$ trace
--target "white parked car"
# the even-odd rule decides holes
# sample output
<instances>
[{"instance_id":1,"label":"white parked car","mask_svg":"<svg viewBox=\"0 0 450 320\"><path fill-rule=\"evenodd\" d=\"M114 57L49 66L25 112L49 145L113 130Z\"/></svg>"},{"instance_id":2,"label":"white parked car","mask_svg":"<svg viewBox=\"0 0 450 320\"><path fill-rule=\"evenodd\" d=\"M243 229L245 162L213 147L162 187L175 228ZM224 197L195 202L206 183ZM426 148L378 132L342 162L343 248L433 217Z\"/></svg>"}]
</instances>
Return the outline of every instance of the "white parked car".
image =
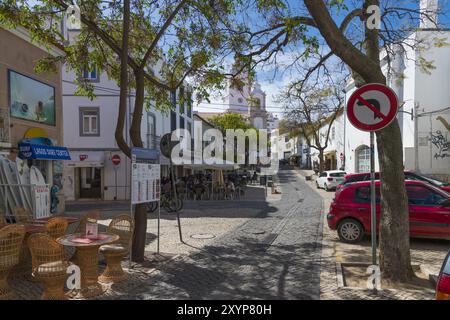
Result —
<instances>
[{"instance_id":1,"label":"white parked car","mask_svg":"<svg viewBox=\"0 0 450 320\"><path fill-rule=\"evenodd\" d=\"M333 170L329 171L325 171L319 174L318 178L316 180L316 187L319 188L323 188L327 191L334 189L340 184L344 181L344 177L346 174L346 172L339 170Z\"/></svg>"}]
</instances>

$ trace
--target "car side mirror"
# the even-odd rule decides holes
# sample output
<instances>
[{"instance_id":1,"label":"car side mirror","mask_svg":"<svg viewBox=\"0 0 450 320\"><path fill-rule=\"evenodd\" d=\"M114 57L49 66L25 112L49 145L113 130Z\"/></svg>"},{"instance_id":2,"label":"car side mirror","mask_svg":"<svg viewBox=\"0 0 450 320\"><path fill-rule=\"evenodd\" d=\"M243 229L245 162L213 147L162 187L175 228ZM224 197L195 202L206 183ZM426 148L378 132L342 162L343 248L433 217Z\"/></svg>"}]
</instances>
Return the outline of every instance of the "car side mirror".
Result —
<instances>
[{"instance_id":1,"label":"car side mirror","mask_svg":"<svg viewBox=\"0 0 450 320\"><path fill-rule=\"evenodd\" d=\"M443 202L441 204L442 207L450 207L450 199L448 199Z\"/></svg>"}]
</instances>

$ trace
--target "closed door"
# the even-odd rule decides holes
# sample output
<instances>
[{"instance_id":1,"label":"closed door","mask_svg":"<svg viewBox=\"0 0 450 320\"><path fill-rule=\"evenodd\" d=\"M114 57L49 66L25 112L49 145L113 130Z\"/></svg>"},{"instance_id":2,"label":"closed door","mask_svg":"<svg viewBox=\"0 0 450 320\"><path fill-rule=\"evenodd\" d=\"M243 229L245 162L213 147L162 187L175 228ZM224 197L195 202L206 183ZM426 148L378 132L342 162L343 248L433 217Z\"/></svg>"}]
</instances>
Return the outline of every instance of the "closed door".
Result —
<instances>
[{"instance_id":1,"label":"closed door","mask_svg":"<svg viewBox=\"0 0 450 320\"><path fill-rule=\"evenodd\" d=\"M80 190L79 194L80 198L86 198L101 199L101 168L87 167L85 168L80 168L79 172Z\"/></svg>"},{"instance_id":2,"label":"closed door","mask_svg":"<svg viewBox=\"0 0 450 320\"><path fill-rule=\"evenodd\" d=\"M420 236L424 236L444 238L450 238L450 208L440 205L447 199L444 196L432 189L421 185L407 185L406 187L408 196L410 219L410 231L411 235Z\"/></svg>"},{"instance_id":3,"label":"closed door","mask_svg":"<svg viewBox=\"0 0 450 320\"><path fill-rule=\"evenodd\" d=\"M371 193L370 186L364 186L355 189L355 199L352 205L353 209L353 215L359 219L362 222L367 233L371 233ZM378 185L376 188L376 210L377 230L379 229L380 215L380 190Z\"/></svg>"}]
</instances>

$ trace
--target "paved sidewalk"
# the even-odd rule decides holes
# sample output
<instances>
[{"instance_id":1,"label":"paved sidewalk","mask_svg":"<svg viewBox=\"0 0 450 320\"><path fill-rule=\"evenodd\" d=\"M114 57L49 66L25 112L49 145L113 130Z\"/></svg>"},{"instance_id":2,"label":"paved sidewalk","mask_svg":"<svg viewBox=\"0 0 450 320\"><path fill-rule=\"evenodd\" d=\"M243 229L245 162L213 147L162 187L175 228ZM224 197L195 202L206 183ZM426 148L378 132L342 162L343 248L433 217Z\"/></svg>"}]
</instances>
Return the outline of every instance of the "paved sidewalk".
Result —
<instances>
[{"instance_id":1,"label":"paved sidewalk","mask_svg":"<svg viewBox=\"0 0 450 320\"><path fill-rule=\"evenodd\" d=\"M360 290L338 287L337 267L337 263L360 262L370 263L371 259L371 251L370 238L366 237L360 244L346 244L339 241L336 231L330 230L327 225L326 214L335 192L327 192L321 189L316 189L314 179L311 181L306 181L310 187L322 196L325 210L322 214L323 224L322 253L320 283L320 299L411 299L415 300L434 299L434 290L425 290L421 291L409 290L397 290L385 289L380 291L376 294L369 290ZM450 241L421 239L411 239L411 256L413 265L419 265L433 274L437 274L444 258L450 247ZM297 170L298 174L304 177L308 175L313 175L312 171Z\"/></svg>"}]
</instances>

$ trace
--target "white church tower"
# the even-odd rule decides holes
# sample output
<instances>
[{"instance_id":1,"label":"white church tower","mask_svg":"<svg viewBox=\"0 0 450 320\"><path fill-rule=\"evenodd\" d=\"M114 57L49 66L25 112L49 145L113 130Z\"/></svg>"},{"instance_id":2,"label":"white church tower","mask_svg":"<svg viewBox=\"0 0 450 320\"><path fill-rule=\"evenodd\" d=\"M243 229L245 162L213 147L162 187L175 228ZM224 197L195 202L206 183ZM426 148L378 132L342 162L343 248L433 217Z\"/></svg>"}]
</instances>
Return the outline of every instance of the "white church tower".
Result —
<instances>
[{"instance_id":1,"label":"white church tower","mask_svg":"<svg viewBox=\"0 0 450 320\"><path fill-rule=\"evenodd\" d=\"M251 93L251 102L249 108L249 119L251 123L255 128L259 129L263 129L267 128L267 124L266 101L266 95L264 91L262 91L260 84L256 82Z\"/></svg>"},{"instance_id":2,"label":"white church tower","mask_svg":"<svg viewBox=\"0 0 450 320\"><path fill-rule=\"evenodd\" d=\"M242 82L244 84L242 88L233 87L231 81L228 84L227 93L224 99L228 113L240 114L247 118L249 123L258 129L263 129L267 128L266 98L266 94L261 88L260 84L256 82L252 83L246 72L242 72L239 76L239 78Z\"/></svg>"}]
</instances>

